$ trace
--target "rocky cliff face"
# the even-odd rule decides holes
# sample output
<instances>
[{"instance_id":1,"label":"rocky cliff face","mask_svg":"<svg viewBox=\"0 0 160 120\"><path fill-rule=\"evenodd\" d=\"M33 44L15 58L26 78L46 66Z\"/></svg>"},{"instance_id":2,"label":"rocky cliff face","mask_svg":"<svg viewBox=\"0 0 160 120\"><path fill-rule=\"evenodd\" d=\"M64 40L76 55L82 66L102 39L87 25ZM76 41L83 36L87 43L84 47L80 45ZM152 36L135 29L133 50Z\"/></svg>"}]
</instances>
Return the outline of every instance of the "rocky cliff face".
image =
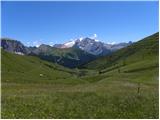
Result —
<instances>
[{"instance_id":1,"label":"rocky cliff face","mask_svg":"<svg viewBox=\"0 0 160 120\"><path fill-rule=\"evenodd\" d=\"M105 44L94 39L89 38L85 38L81 40L76 40L74 47L80 48L81 49L91 54L96 55L100 55L110 53L110 50L105 47Z\"/></svg>"},{"instance_id":2,"label":"rocky cliff face","mask_svg":"<svg viewBox=\"0 0 160 120\"><path fill-rule=\"evenodd\" d=\"M28 50L27 49L21 42L14 40L13 40L6 38L2 38L1 41L1 47L5 50L9 52L10 52L23 55L26 54L27 54Z\"/></svg>"}]
</instances>

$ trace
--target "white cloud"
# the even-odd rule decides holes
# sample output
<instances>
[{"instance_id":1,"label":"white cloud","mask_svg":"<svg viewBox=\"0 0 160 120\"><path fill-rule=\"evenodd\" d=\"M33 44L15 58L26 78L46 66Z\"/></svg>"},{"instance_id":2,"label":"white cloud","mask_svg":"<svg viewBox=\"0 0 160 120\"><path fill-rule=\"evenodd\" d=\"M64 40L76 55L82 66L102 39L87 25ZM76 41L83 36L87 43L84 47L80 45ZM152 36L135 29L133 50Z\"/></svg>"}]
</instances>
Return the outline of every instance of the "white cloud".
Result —
<instances>
[{"instance_id":1,"label":"white cloud","mask_svg":"<svg viewBox=\"0 0 160 120\"><path fill-rule=\"evenodd\" d=\"M97 38L97 34L93 34L90 38L95 39Z\"/></svg>"},{"instance_id":2,"label":"white cloud","mask_svg":"<svg viewBox=\"0 0 160 120\"><path fill-rule=\"evenodd\" d=\"M94 38L97 38L97 34L94 34Z\"/></svg>"}]
</instances>

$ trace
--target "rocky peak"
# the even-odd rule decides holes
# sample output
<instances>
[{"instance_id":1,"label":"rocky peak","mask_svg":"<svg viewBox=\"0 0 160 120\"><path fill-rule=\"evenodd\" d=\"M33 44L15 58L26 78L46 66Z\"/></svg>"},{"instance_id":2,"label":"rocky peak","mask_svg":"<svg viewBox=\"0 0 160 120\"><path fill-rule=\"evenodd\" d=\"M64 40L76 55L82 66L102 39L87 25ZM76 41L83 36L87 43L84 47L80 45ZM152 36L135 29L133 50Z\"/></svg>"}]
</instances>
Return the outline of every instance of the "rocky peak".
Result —
<instances>
[{"instance_id":1,"label":"rocky peak","mask_svg":"<svg viewBox=\"0 0 160 120\"><path fill-rule=\"evenodd\" d=\"M7 38L1 38L1 47L5 50L9 52L10 52L22 55L25 54L27 54L27 48L20 42L16 40L14 40Z\"/></svg>"}]
</instances>

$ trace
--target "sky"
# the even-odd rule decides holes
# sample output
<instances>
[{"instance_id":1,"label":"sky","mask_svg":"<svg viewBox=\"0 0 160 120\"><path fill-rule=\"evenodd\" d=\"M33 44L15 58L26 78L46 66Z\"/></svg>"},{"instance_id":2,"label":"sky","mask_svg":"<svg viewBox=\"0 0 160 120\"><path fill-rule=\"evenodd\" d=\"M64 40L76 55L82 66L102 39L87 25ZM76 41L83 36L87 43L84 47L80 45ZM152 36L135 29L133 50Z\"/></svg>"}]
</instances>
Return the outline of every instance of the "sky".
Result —
<instances>
[{"instance_id":1,"label":"sky","mask_svg":"<svg viewBox=\"0 0 160 120\"><path fill-rule=\"evenodd\" d=\"M118 1L109 1L94 2L80 1L69 2L63 1L58 2L54 1L38 1L25 1L3 1L1 5L1 37L5 37L15 39L19 41L28 46L33 46L42 44L50 44L50 45L62 43L73 40L83 37L95 37L99 40L106 43L116 43L132 41L137 41L141 39L158 31L158 1L124 1L126 2Z\"/></svg>"}]
</instances>

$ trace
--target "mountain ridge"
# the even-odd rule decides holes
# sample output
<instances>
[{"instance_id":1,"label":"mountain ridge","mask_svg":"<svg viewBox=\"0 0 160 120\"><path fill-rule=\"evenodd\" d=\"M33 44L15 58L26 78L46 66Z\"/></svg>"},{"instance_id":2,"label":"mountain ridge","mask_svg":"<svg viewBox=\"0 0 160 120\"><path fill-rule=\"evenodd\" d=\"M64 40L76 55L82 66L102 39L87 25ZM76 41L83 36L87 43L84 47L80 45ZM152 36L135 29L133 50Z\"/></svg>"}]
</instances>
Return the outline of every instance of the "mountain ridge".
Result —
<instances>
[{"instance_id":1,"label":"mountain ridge","mask_svg":"<svg viewBox=\"0 0 160 120\"><path fill-rule=\"evenodd\" d=\"M63 45L55 45L51 46L46 44L42 44L38 47L28 47L23 45L20 41L14 40L7 38L1 38L1 47L5 50L9 52L21 55L27 55L36 56L44 60L46 60L52 62L57 63L66 67L74 68L87 63L97 58L97 57L106 55L112 53L112 51L114 51L120 49L119 44L118 45L118 49L114 49L117 48L116 44L115 47L116 48L112 48L113 45L108 45L96 40L97 39L85 38L80 38L73 42L73 41L68 42ZM124 43L122 46L122 48L130 44ZM68 47L64 47L64 45L70 46ZM56 46L60 46L61 47L56 47Z\"/></svg>"},{"instance_id":2,"label":"mountain ridge","mask_svg":"<svg viewBox=\"0 0 160 120\"><path fill-rule=\"evenodd\" d=\"M146 58L147 59L148 59L147 56L151 56L153 54L157 54L158 52L159 32L155 33L138 41L139 42L134 43L131 45L121 49L107 56L104 56L96 59L89 63L85 65L84 64L84 68L93 69L97 69L101 70L102 69L107 69L105 68L112 66L113 64L115 68L119 66L120 64L123 65L127 64L127 62L131 61L133 62L140 61ZM117 66L115 65L117 64Z\"/></svg>"},{"instance_id":3,"label":"mountain ridge","mask_svg":"<svg viewBox=\"0 0 160 120\"><path fill-rule=\"evenodd\" d=\"M2 38L1 41L1 46L5 51L10 52L15 54L24 55L36 56L44 60L46 60L52 62L57 63L66 67L73 68L85 63L86 63L96 58L97 57L84 51L80 49L76 48L69 48L61 49L57 48L47 45L43 44L38 47L27 47L25 46L20 42L16 40L6 39Z\"/></svg>"},{"instance_id":4,"label":"mountain ridge","mask_svg":"<svg viewBox=\"0 0 160 120\"><path fill-rule=\"evenodd\" d=\"M94 55L103 56L108 54L112 52L127 46L133 43L131 41L127 43L110 44L104 43L98 40L91 38L87 37L85 38L81 38L71 41L67 42L63 44L57 44L53 45L53 47L62 48L62 49L64 48L68 48L73 47L78 48L87 52Z\"/></svg>"}]
</instances>

